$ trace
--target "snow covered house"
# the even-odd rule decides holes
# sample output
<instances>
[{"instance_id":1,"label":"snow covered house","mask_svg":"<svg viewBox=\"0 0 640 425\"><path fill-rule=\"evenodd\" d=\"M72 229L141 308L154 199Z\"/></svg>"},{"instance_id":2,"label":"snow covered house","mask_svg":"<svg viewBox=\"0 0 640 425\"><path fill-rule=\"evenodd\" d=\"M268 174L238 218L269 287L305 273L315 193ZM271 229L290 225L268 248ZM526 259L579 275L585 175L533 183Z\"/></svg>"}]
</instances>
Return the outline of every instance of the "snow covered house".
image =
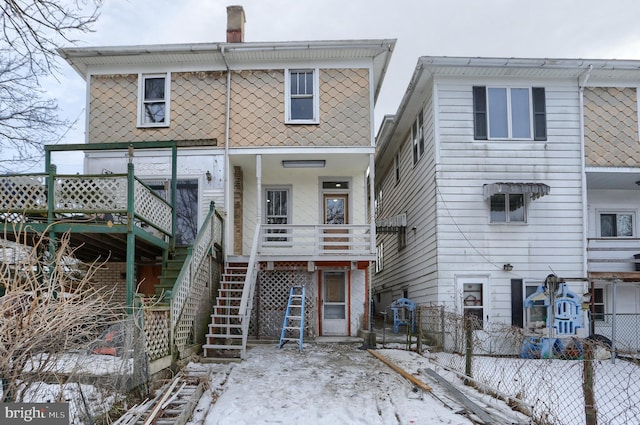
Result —
<instances>
[{"instance_id":1,"label":"snow covered house","mask_svg":"<svg viewBox=\"0 0 640 425\"><path fill-rule=\"evenodd\" d=\"M121 286L130 305L138 293L155 296L170 304L171 326L169 330L183 356L191 343L206 338L195 349L204 347L206 356L243 355L248 338L279 338L291 286L304 286L306 289L304 336L354 336L367 325L370 264L375 261L375 224L372 221L374 142L373 110L396 40L339 40L340 41L244 42L245 15L241 6L228 6L227 43L67 48L59 52L87 83L86 145L52 147L46 167L54 182L80 180L85 186L74 191L80 198L94 183L126 176L119 184L111 183L108 195L94 209L102 219L92 227L68 227L99 247L89 254L115 257L115 251L124 271L112 282ZM62 150L84 150L84 176L56 177L51 158ZM212 299L213 311L205 311L208 325L199 326L202 301ZM64 202L54 199L49 210L56 219ZM214 264L223 263L219 287ZM133 211L147 198L146 212ZM123 233L111 242L107 237L121 230ZM96 192L105 191L106 184L97 183ZM186 247L187 260L177 254ZM156 216L159 222L145 220Z\"/></svg>"},{"instance_id":2,"label":"snow covered house","mask_svg":"<svg viewBox=\"0 0 640 425\"><path fill-rule=\"evenodd\" d=\"M378 259L374 282L374 300L381 309L403 296L422 304L439 305L489 321L523 326L523 301L551 272L566 280L578 295L592 290L591 305L596 333L611 335L610 313L640 313L640 273L636 272L634 255L640 253L639 226L640 144L638 122L639 61L444 57L421 57L395 116L386 116L377 136L375 185ZM637 323L617 324L637 329Z\"/></svg>"}]
</instances>

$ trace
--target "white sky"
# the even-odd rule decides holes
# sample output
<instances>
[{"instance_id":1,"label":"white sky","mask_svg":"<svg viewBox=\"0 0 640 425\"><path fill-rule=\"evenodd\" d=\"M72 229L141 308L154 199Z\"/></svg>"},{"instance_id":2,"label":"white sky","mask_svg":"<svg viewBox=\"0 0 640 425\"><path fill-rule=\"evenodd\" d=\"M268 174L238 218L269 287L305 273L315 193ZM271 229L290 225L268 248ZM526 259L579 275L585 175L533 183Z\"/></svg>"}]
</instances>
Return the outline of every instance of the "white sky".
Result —
<instances>
[{"instance_id":1,"label":"white sky","mask_svg":"<svg viewBox=\"0 0 640 425\"><path fill-rule=\"evenodd\" d=\"M395 113L419 57L428 55L447 56L476 56L561 58L640 59L640 1L633 0L243 0L103 0L101 15L92 33L79 35L77 47L96 46L212 42L224 42L226 37L226 5L243 5L246 14L245 37L246 42L396 38L397 42L376 108L376 131L384 115ZM66 63L62 62L63 76L47 87L51 95L57 98L64 116L70 119L82 118L61 143L84 142L85 83Z\"/></svg>"}]
</instances>

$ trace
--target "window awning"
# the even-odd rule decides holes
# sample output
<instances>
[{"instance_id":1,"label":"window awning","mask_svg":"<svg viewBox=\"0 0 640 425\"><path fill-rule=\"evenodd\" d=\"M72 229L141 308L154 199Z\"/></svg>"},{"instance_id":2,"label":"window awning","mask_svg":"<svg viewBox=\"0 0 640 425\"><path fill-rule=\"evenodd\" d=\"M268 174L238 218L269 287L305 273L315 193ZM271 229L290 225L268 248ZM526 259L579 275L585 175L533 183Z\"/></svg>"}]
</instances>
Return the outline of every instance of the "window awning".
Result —
<instances>
[{"instance_id":1,"label":"window awning","mask_svg":"<svg viewBox=\"0 0 640 425\"><path fill-rule=\"evenodd\" d=\"M495 182L497 183L485 184L483 187L485 199L497 194L522 194L529 195L533 201L534 200L550 193L550 187L544 183L526 182Z\"/></svg>"},{"instance_id":2,"label":"window awning","mask_svg":"<svg viewBox=\"0 0 640 425\"><path fill-rule=\"evenodd\" d=\"M389 218L381 219L376 221L376 231L379 233L394 233L398 232L401 227L407 227L407 221L406 214L401 214Z\"/></svg>"}]
</instances>

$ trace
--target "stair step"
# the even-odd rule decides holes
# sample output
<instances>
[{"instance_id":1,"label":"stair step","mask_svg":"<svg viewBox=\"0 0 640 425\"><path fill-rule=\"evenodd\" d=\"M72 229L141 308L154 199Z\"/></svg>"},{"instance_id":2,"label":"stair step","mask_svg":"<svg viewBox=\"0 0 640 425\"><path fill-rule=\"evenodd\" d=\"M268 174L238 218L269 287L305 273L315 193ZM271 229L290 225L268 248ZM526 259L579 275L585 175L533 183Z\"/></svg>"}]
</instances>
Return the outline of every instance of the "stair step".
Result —
<instances>
[{"instance_id":1,"label":"stair step","mask_svg":"<svg viewBox=\"0 0 640 425\"><path fill-rule=\"evenodd\" d=\"M210 329L213 328L223 329L224 328L234 329L238 329L242 328L242 324L236 323L211 323L208 325Z\"/></svg>"},{"instance_id":2,"label":"stair step","mask_svg":"<svg viewBox=\"0 0 640 425\"><path fill-rule=\"evenodd\" d=\"M242 349L242 345L229 345L209 344L205 344L201 347L204 349L220 349L235 350Z\"/></svg>"},{"instance_id":3,"label":"stair step","mask_svg":"<svg viewBox=\"0 0 640 425\"><path fill-rule=\"evenodd\" d=\"M211 338L212 339L239 339L243 338L243 335L239 334L213 334L209 333L205 335L207 339Z\"/></svg>"}]
</instances>

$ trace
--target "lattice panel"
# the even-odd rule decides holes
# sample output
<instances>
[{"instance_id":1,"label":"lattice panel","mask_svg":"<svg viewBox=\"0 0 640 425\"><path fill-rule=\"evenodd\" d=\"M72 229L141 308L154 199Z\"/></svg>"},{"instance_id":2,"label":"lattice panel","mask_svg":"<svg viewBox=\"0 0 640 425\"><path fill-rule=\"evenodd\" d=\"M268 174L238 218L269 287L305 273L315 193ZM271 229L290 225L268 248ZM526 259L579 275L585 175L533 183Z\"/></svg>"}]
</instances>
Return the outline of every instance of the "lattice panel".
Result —
<instances>
[{"instance_id":1,"label":"lattice panel","mask_svg":"<svg viewBox=\"0 0 640 425\"><path fill-rule=\"evenodd\" d=\"M169 235L171 233L172 221L172 217L171 206L153 193L150 189L137 180L134 183L135 212L139 215L160 228Z\"/></svg>"},{"instance_id":2,"label":"lattice panel","mask_svg":"<svg viewBox=\"0 0 640 425\"><path fill-rule=\"evenodd\" d=\"M121 211L127 209L127 177L94 177L89 178L77 177L72 177L56 178L54 188L54 197L55 209L60 212L105 211Z\"/></svg>"},{"instance_id":3,"label":"lattice panel","mask_svg":"<svg viewBox=\"0 0 640 425\"><path fill-rule=\"evenodd\" d=\"M317 333L317 286L314 282L313 274L306 271L296 270L275 270L259 272L257 286L254 298L254 306L249 330L249 334L255 337L268 337L279 338L281 331L290 289L293 286L306 286L305 311L305 337L315 337Z\"/></svg>"},{"instance_id":4,"label":"lattice panel","mask_svg":"<svg viewBox=\"0 0 640 425\"><path fill-rule=\"evenodd\" d=\"M175 343L180 351L189 344L194 343L195 337L193 333L194 329L194 325L202 298L206 287L211 278L210 261L203 261L199 267L195 267L194 273L191 280L191 289L188 294L178 321L175 334Z\"/></svg>"},{"instance_id":5,"label":"lattice panel","mask_svg":"<svg viewBox=\"0 0 640 425\"><path fill-rule=\"evenodd\" d=\"M167 308L144 308L144 329L148 354L151 361L170 355L170 310Z\"/></svg>"},{"instance_id":6,"label":"lattice panel","mask_svg":"<svg viewBox=\"0 0 640 425\"><path fill-rule=\"evenodd\" d=\"M0 179L0 210L4 211L47 210L47 197L46 176L32 175L22 175L20 176L5 176Z\"/></svg>"}]
</instances>

